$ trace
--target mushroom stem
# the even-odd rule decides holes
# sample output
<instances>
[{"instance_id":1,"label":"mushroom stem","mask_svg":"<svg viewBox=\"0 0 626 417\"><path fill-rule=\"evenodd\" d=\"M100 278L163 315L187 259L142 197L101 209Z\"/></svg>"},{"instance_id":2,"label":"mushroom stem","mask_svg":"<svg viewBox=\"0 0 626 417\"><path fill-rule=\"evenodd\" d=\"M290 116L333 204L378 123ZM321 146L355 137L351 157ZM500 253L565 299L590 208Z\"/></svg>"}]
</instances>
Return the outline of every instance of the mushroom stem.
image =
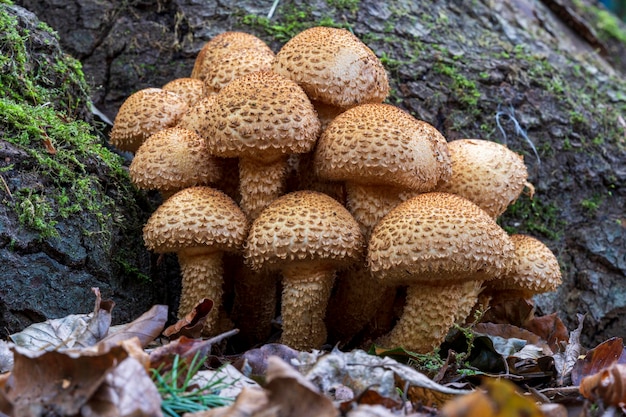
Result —
<instances>
[{"instance_id":1,"label":"mushroom stem","mask_svg":"<svg viewBox=\"0 0 626 417\"><path fill-rule=\"evenodd\" d=\"M191 312L201 299L206 298L213 301L213 306L206 319L203 329L204 334L214 334L217 330L218 319L222 304L223 286L223 269L222 252L203 248L191 248L183 250L178 253L178 259L181 270L182 280L182 289L178 313L179 319Z\"/></svg>"},{"instance_id":2,"label":"mushroom stem","mask_svg":"<svg viewBox=\"0 0 626 417\"><path fill-rule=\"evenodd\" d=\"M274 200L283 194L287 176L287 156L284 156L270 163L265 163L249 158L240 158L239 163L240 190L241 198L240 206L242 210L251 221L257 218L261 211Z\"/></svg>"},{"instance_id":3,"label":"mushroom stem","mask_svg":"<svg viewBox=\"0 0 626 417\"><path fill-rule=\"evenodd\" d=\"M299 350L308 350L319 347L325 343L327 334L324 318L334 279L334 270L314 265L299 264L282 268L283 280L282 305L281 310L283 325L281 343Z\"/></svg>"},{"instance_id":4,"label":"mushroom stem","mask_svg":"<svg viewBox=\"0 0 626 417\"><path fill-rule=\"evenodd\" d=\"M482 281L470 281L458 284L448 284L444 286L412 285L407 288L406 303L402 315L391 332L377 340L377 344L390 348L401 347L417 353L429 353L436 349L444 340L449 330L455 322L468 315L476 302L482 285Z\"/></svg>"},{"instance_id":5,"label":"mushroom stem","mask_svg":"<svg viewBox=\"0 0 626 417\"><path fill-rule=\"evenodd\" d=\"M346 183L347 203L347 208L355 218L359 224L367 241L374 226L390 211L402 202L417 194L405 188L386 186L372 186L348 182Z\"/></svg>"}]
</instances>

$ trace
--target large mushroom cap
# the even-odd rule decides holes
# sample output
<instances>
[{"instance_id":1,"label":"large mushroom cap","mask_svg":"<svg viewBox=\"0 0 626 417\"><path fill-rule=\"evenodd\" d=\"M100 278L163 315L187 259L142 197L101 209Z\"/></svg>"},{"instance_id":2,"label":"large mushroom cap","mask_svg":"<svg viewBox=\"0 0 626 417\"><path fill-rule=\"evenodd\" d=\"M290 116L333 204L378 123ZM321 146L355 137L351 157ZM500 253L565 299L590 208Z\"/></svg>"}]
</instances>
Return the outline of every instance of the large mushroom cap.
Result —
<instances>
[{"instance_id":1,"label":"large mushroom cap","mask_svg":"<svg viewBox=\"0 0 626 417\"><path fill-rule=\"evenodd\" d=\"M476 139L459 139L448 143L452 164L452 177L438 188L438 191L446 192L460 195L474 202L490 215L495 218L504 212L508 206L518 198L527 183L528 172L522 156L512 151L505 146L491 141Z\"/></svg>"},{"instance_id":2,"label":"large mushroom cap","mask_svg":"<svg viewBox=\"0 0 626 417\"><path fill-rule=\"evenodd\" d=\"M205 138L212 153L218 156L249 158L264 162L271 162L289 153L305 153L312 149L319 134L320 122L312 105L305 93L294 81L269 71L259 71L239 77L231 82L220 91L206 113L206 122L200 133Z\"/></svg>"},{"instance_id":3,"label":"large mushroom cap","mask_svg":"<svg viewBox=\"0 0 626 417\"><path fill-rule=\"evenodd\" d=\"M223 54L219 61L214 63L205 73L204 78L206 94L212 94L218 92L231 81L237 78L250 73L263 70L271 70L275 57L274 53L268 48L249 47L235 50Z\"/></svg>"},{"instance_id":4,"label":"large mushroom cap","mask_svg":"<svg viewBox=\"0 0 626 417\"><path fill-rule=\"evenodd\" d=\"M315 260L320 260L322 264L339 266L351 262L362 256L364 248L364 240L357 223L352 216L340 203L323 193L305 190L293 192L280 197L265 208L253 223L244 250L246 261L253 269L269 268L274 269L286 264L293 264Z\"/></svg>"},{"instance_id":5,"label":"large mushroom cap","mask_svg":"<svg viewBox=\"0 0 626 417\"><path fill-rule=\"evenodd\" d=\"M515 255L512 268L508 273L497 279L490 281L487 285L488 290L517 292L525 298L529 298L533 295L553 291L561 284L561 271L557 258L545 244L533 237L521 234L515 234L510 236L515 248Z\"/></svg>"},{"instance_id":6,"label":"large mushroom cap","mask_svg":"<svg viewBox=\"0 0 626 417\"><path fill-rule=\"evenodd\" d=\"M260 54L264 55L269 53L273 55L273 51L259 38L249 33L234 31L227 31L219 34L206 43L197 55L191 75L192 78L197 78L204 81L207 74L215 64L219 62L225 55L233 51L248 48L253 48L258 50Z\"/></svg>"},{"instance_id":7,"label":"large mushroom cap","mask_svg":"<svg viewBox=\"0 0 626 417\"><path fill-rule=\"evenodd\" d=\"M124 102L116 115L110 135L110 143L119 149L134 153L149 136L165 128L175 126L183 114L187 111L188 105L184 98L175 93L158 88L147 88L131 94Z\"/></svg>"},{"instance_id":8,"label":"large mushroom cap","mask_svg":"<svg viewBox=\"0 0 626 417\"><path fill-rule=\"evenodd\" d=\"M447 180L451 172L450 162L446 141L439 131L426 122L416 119L403 110L389 104L364 104L350 109L335 117L324 131L318 142L315 152L316 171L320 177L328 180L353 182L369 185L386 185L409 189L419 192L430 191L441 181Z\"/></svg>"},{"instance_id":9,"label":"large mushroom cap","mask_svg":"<svg viewBox=\"0 0 626 417\"><path fill-rule=\"evenodd\" d=\"M222 192L206 186L198 186L184 189L178 192L164 202L151 216L144 227L143 232L145 244L148 249L158 253L178 252L179 250L197 247L210 246L217 251L239 251L246 237L248 223L246 217L233 200Z\"/></svg>"},{"instance_id":10,"label":"large mushroom cap","mask_svg":"<svg viewBox=\"0 0 626 417\"><path fill-rule=\"evenodd\" d=\"M277 53L273 71L291 78L302 86L311 99L317 100L344 108L363 103L379 103L385 100L389 91L389 86L386 71L377 56L360 40L347 30L327 27L313 27L298 34L288 41Z\"/></svg>"},{"instance_id":11,"label":"large mushroom cap","mask_svg":"<svg viewBox=\"0 0 626 417\"><path fill-rule=\"evenodd\" d=\"M433 192L418 195L402 203L386 215L375 227L370 238L367 259L368 265L376 275L392 284L410 284L424 280L432 285L439 281L442 285L448 282L458 282L468 280L490 280L505 273L510 266L514 255L513 243L504 230L499 227L491 217L473 203L459 196L445 193Z\"/></svg>"},{"instance_id":12,"label":"large mushroom cap","mask_svg":"<svg viewBox=\"0 0 626 417\"><path fill-rule=\"evenodd\" d=\"M205 141L193 131L177 127L163 129L149 137L138 149L129 167L131 181L141 189L156 189L162 192L177 191L184 188L197 185L206 185L214 183L219 179L221 172L218 162L208 151Z\"/></svg>"}]
</instances>

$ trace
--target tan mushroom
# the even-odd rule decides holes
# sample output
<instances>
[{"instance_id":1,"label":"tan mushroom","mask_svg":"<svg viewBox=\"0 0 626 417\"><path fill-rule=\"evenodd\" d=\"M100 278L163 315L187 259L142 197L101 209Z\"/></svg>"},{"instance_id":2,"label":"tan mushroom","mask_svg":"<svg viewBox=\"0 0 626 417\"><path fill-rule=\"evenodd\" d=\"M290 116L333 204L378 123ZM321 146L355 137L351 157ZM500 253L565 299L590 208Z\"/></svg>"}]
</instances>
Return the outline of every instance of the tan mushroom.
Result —
<instances>
[{"instance_id":1,"label":"tan mushroom","mask_svg":"<svg viewBox=\"0 0 626 417\"><path fill-rule=\"evenodd\" d=\"M292 79L302 86L311 99L344 108L364 103L382 103L390 92L386 71L377 56L359 39L347 30L327 27L313 27L297 34L284 45L276 55L274 71Z\"/></svg>"},{"instance_id":2,"label":"tan mushroom","mask_svg":"<svg viewBox=\"0 0 626 417\"><path fill-rule=\"evenodd\" d=\"M212 154L227 158L238 157L241 201L240 205L251 221L273 200L284 193L287 171L287 159L289 154L307 152L312 149L318 137L320 129L320 122L307 96L297 84L286 78L269 71L259 71L235 79L222 89L208 107L200 133L205 139Z\"/></svg>"},{"instance_id":3,"label":"tan mushroom","mask_svg":"<svg viewBox=\"0 0 626 417\"><path fill-rule=\"evenodd\" d=\"M320 348L326 339L326 330L323 320L336 269L347 266L362 258L364 249L364 239L355 220L341 204L323 193L305 190L286 194L270 204L251 225L244 251L246 263L256 270L281 270L283 277L282 312L283 330L281 342L297 349Z\"/></svg>"},{"instance_id":4,"label":"tan mushroom","mask_svg":"<svg viewBox=\"0 0 626 417\"><path fill-rule=\"evenodd\" d=\"M511 239L515 248L515 256L513 260L513 265L510 271L497 279L492 280L486 283L484 292L493 297L495 301L505 301L514 298L521 298L528 299L535 295L556 290L562 281L560 266L555 255L544 243L533 237L522 234L512 234Z\"/></svg>"},{"instance_id":5,"label":"tan mushroom","mask_svg":"<svg viewBox=\"0 0 626 417\"><path fill-rule=\"evenodd\" d=\"M227 252L239 252L245 240L248 229L247 219L233 200L220 191L206 186L198 186L183 189L166 200L151 216L144 227L143 234L145 244L148 249L160 254L173 252L177 253L182 275L182 290L178 313L180 318L189 313L201 299L206 298L213 300L214 305L204 325L204 333L215 334L218 315L222 305L223 283L222 253Z\"/></svg>"},{"instance_id":6,"label":"tan mushroom","mask_svg":"<svg viewBox=\"0 0 626 417\"><path fill-rule=\"evenodd\" d=\"M148 190L157 189L165 199L183 188L199 185L210 185L215 183L219 180L221 173L221 167L218 161L209 153L204 140L193 131L177 127L164 129L152 135L139 147L129 167L131 181L139 188Z\"/></svg>"},{"instance_id":7,"label":"tan mushroom","mask_svg":"<svg viewBox=\"0 0 626 417\"><path fill-rule=\"evenodd\" d=\"M273 55L273 51L259 38L249 33L234 31L227 31L219 34L206 43L200 51L197 56L192 70L191 77L200 79L204 81L207 74L215 64L219 62L223 57L229 53L237 50L250 48L257 49L260 55L265 55L269 54Z\"/></svg>"},{"instance_id":8,"label":"tan mushroom","mask_svg":"<svg viewBox=\"0 0 626 417\"><path fill-rule=\"evenodd\" d=\"M173 92L180 95L187 103L191 107L206 94L205 91L205 85L201 80L188 77L173 79L161 87L164 90Z\"/></svg>"},{"instance_id":9,"label":"tan mushroom","mask_svg":"<svg viewBox=\"0 0 626 417\"><path fill-rule=\"evenodd\" d=\"M455 321L462 319L468 314L476 301L483 282L505 274L510 267L514 254L514 247L509 237L488 214L468 200L452 194L433 192L416 196L400 204L377 224L370 238L367 256L367 262L373 274L385 285L408 285L406 303L402 315L392 331L376 342L386 347L403 347L414 352L427 353L438 347ZM465 311L459 311L460 305Z\"/></svg>"},{"instance_id":10,"label":"tan mushroom","mask_svg":"<svg viewBox=\"0 0 626 417\"><path fill-rule=\"evenodd\" d=\"M268 48L256 48L245 48L234 50L224 54L220 57L219 61L215 62L206 71L204 76L205 88L206 94L213 94L218 92L231 81L241 76L254 72L264 70L271 70L276 55Z\"/></svg>"},{"instance_id":11,"label":"tan mushroom","mask_svg":"<svg viewBox=\"0 0 626 417\"><path fill-rule=\"evenodd\" d=\"M178 94L158 88L146 88L130 95L124 102L116 115L110 135L110 143L118 149L134 153L149 136L165 128L175 126L188 107L187 102Z\"/></svg>"},{"instance_id":12,"label":"tan mushroom","mask_svg":"<svg viewBox=\"0 0 626 417\"><path fill-rule=\"evenodd\" d=\"M418 193L432 190L438 183L450 177L451 169L446 140L433 126L415 118L399 108L388 104L364 104L352 108L337 116L322 133L315 150L315 169L318 176L325 180L345 182L347 207L361 226L364 237L368 238L373 227L392 209L402 201ZM334 339L346 342L366 325L387 297L393 297L391 288L386 294L366 270L350 271L338 280L337 289L329 306L329 329Z\"/></svg>"},{"instance_id":13,"label":"tan mushroom","mask_svg":"<svg viewBox=\"0 0 626 417\"><path fill-rule=\"evenodd\" d=\"M490 215L495 218L502 214L510 204L516 200L527 185L533 191L532 185L527 182L528 173L522 156L512 151L505 146L491 141L476 139L460 139L447 143L452 163L452 177L446 182L441 184L436 190L460 195L472 201L478 205Z\"/></svg>"}]
</instances>

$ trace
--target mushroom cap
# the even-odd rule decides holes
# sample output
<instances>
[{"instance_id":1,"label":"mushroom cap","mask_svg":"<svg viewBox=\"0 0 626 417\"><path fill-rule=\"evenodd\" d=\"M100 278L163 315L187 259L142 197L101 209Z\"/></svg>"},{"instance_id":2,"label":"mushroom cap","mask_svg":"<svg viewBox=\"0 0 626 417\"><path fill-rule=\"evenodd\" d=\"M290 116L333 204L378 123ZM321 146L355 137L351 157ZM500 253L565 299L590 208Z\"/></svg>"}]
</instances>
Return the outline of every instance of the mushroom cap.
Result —
<instances>
[{"instance_id":1,"label":"mushroom cap","mask_svg":"<svg viewBox=\"0 0 626 417\"><path fill-rule=\"evenodd\" d=\"M177 252L183 250L190 250L197 247L212 247L217 251L228 251L235 252L240 250L247 235L248 225L246 217L233 200L221 191L205 186L197 186L184 189L176 193L159 206L148 220L143 230L143 236L146 247L157 253Z\"/></svg>"},{"instance_id":2,"label":"mushroom cap","mask_svg":"<svg viewBox=\"0 0 626 417\"><path fill-rule=\"evenodd\" d=\"M312 149L318 137L320 129L320 122L312 105L305 93L297 84L289 79L269 71L258 71L238 78L229 83L215 96L215 100L207 109L205 123L200 133L205 139L212 153L218 156L251 158L266 163L272 162L287 154L308 152Z\"/></svg>"},{"instance_id":3,"label":"mushroom cap","mask_svg":"<svg viewBox=\"0 0 626 417\"><path fill-rule=\"evenodd\" d=\"M348 107L363 103L379 103L385 100L389 92L389 86L387 74L381 62L371 49L350 32L344 29L325 27L313 27L297 34L284 45L276 55L274 71L292 79L302 86L311 99L342 107Z\"/></svg>"},{"instance_id":4,"label":"mushroom cap","mask_svg":"<svg viewBox=\"0 0 626 417\"><path fill-rule=\"evenodd\" d=\"M396 285L409 285L421 282L436 285L469 280L489 280L502 275L510 268L514 254L514 248L510 238L506 233L494 220L475 204L457 195L436 192L417 195L398 205L392 210L375 226L370 238L367 259L367 263L374 274L386 282Z\"/></svg>"},{"instance_id":5,"label":"mushroom cap","mask_svg":"<svg viewBox=\"0 0 626 417\"><path fill-rule=\"evenodd\" d=\"M344 206L326 194L307 190L302 190L287 194L273 201L253 222L244 248L244 255L247 263L253 269L259 270L263 268L278 269L283 265L316 260L325 265L339 266L351 263L363 256L365 242L358 224Z\"/></svg>"},{"instance_id":6,"label":"mushroom cap","mask_svg":"<svg viewBox=\"0 0 626 417\"><path fill-rule=\"evenodd\" d=\"M215 94L211 94L201 98L182 115L176 127L184 128L193 131L198 134L200 133L206 123L206 115L210 110L215 98Z\"/></svg>"},{"instance_id":7,"label":"mushroom cap","mask_svg":"<svg viewBox=\"0 0 626 417\"><path fill-rule=\"evenodd\" d=\"M205 84L205 90L207 94L217 93L230 82L236 78L254 72L264 70L271 70L276 55L268 48L249 47L247 48L237 49L223 54L218 62L213 63L206 71L204 80Z\"/></svg>"},{"instance_id":8,"label":"mushroom cap","mask_svg":"<svg viewBox=\"0 0 626 417\"><path fill-rule=\"evenodd\" d=\"M487 290L506 291L520 291L526 299L536 294L553 291L562 283L560 266L556 257L553 253L544 243L533 237L521 234L512 234L511 239L515 248L515 255L511 270L500 278L490 281L487 285Z\"/></svg>"},{"instance_id":9,"label":"mushroom cap","mask_svg":"<svg viewBox=\"0 0 626 417\"><path fill-rule=\"evenodd\" d=\"M205 95L204 84L201 80L188 77L173 79L161 87L164 90L173 92L179 94L187 102L188 106L192 106Z\"/></svg>"},{"instance_id":10,"label":"mushroom cap","mask_svg":"<svg viewBox=\"0 0 626 417\"><path fill-rule=\"evenodd\" d=\"M476 203L492 217L497 217L505 211L507 207L517 199L527 183L528 172L522 156L512 151L505 146L492 141L477 139L459 139L448 143L452 164L452 176L447 182L440 185L437 190L460 195Z\"/></svg>"},{"instance_id":11,"label":"mushroom cap","mask_svg":"<svg viewBox=\"0 0 626 417\"><path fill-rule=\"evenodd\" d=\"M349 109L335 117L326 128L318 141L315 153L316 172L320 177L328 180L352 182L368 185L385 185L406 188L419 192L431 191L440 181L446 181L452 172L446 141L439 131L426 122L416 119L400 108L386 104L364 104Z\"/></svg>"},{"instance_id":12,"label":"mushroom cap","mask_svg":"<svg viewBox=\"0 0 626 417\"><path fill-rule=\"evenodd\" d=\"M197 185L207 185L217 182L221 174L220 166L214 157L209 153L204 140L193 131L177 127L173 127L159 131L148 138L139 148L134 156L129 168L131 180L138 187L144 189L156 189L167 192Z\"/></svg>"},{"instance_id":13,"label":"mushroom cap","mask_svg":"<svg viewBox=\"0 0 626 417\"><path fill-rule=\"evenodd\" d=\"M130 95L121 106L115 118L110 135L110 143L118 149L134 153L149 136L165 128L175 126L183 114L187 111L188 105L184 98L173 92L157 88L145 88Z\"/></svg>"},{"instance_id":14,"label":"mushroom cap","mask_svg":"<svg viewBox=\"0 0 626 417\"><path fill-rule=\"evenodd\" d=\"M218 34L206 43L197 55L191 75L192 78L205 79L207 72L227 54L232 51L247 48L256 48L260 54L265 54L270 53L274 55L270 47L259 38L249 33L234 31L229 31Z\"/></svg>"}]
</instances>

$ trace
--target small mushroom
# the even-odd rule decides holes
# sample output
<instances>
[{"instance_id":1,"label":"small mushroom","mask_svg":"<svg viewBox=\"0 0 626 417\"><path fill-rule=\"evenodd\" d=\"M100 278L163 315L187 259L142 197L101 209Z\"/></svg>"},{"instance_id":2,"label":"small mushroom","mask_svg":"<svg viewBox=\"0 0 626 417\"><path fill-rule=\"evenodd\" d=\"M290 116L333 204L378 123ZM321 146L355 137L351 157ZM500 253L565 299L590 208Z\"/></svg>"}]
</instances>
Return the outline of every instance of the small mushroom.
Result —
<instances>
[{"instance_id":1,"label":"small mushroom","mask_svg":"<svg viewBox=\"0 0 626 417\"><path fill-rule=\"evenodd\" d=\"M187 103L190 107L192 106L205 95L205 87L203 82L198 79L187 77L182 77L170 81L161 87L163 90L170 91L180 95Z\"/></svg>"},{"instance_id":2,"label":"small mushroom","mask_svg":"<svg viewBox=\"0 0 626 417\"><path fill-rule=\"evenodd\" d=\"M295 82L269 71L259 71L237 78L224 87L207 107L204 120L199 130L211 153L217 156L227 158L238 157L239 161L241 208L252 220L273 200L284 193L287 174L287 158L290 153L306 153L312 149L318 137L320 129L320 122L313 107L305 93Z\"/></svg>"},{"instance_id":3,"label":"small mushroom","mask_svg":"<svg viewBox=\"0 0 626 417\"><path fill-rule=\"evenodd\" d=\"M200 51L197 56L192 70L191 77L200 79L204 81L207 73L211 71L211 68L222 60L224 56L233 51L250 48L257 49L261 55L271 54L273 57L273 52L266 43L257 37L249 33L234 31L228 31L217 35L206 43Z\"/></svg>"},{"instance_id":4,"label":"small mushroom","mask_svg":"<svg viewBox=\"0 0 626 417\"><path fill-rule=\"evenodd\" d=\"M208 334L215 333L218 316L222 304L223 284L223 273L222 256L224 252L240 252L248 231L248 220L233 200L220 191L206 186L184 188L165 201L151 216L144 227L143 234L146 247L156 253L177 253L182 275L182 287L178 315L183 317L190 312L201 299L206 298L213 300L213 308L206 320L203 331Z\"/></svg>"},{"instance_id":5,"label":"small mushroom","mask_svg":"<svg viewBox=\"0 0 626 417\"><path fill-rule=\"evenodd\" d=\"M336 269L350 265L363 257L364 239L354 218L339 202L322 193L304 190L290 193L280 197L263 210L251 226L244 250L245 262L254 270L281 270L283 278L283 289L281 307L283 326L281 342L296 349L320 348L326 339L324 316Z\"/></svg>"},{"instance_id":6,"label":"small mushroom","mask_svg":"<svg viewBox=\"0 0 626 417\"><path fill-rule=\"evenodd\" d=\"M382 103L389 93L389 87L387 74L381 62L371 49L348 30L328 27L313 27L299 33L287 42L276 55L274 71L292 79L302 86L311 99L344 108L365 103Z\"/></svg>"},{"instance_id":7,"label":"small mushroom","mask_svg":"<svg viewBox=\"0 0 626 417\"><path fill-rule=\"evenodd\" d=\"M164 129L150 136L138 149L129 167L131 180L137 187L148 190L155 189L160 191L161 195L165 199L181 189L198 185L208 185L216 183L219 179L221 174L221 168L219 162L209 153L204 140L193 131L177 127Z\"/></svg>"},{"instance_id":8,"label":"small mushroom","mask_svg":"<svg viewBox=\"0 0 626 417\"><path fill-rule=\"evenodd\" d=\"M398 205L375 226L370 239L367 255L367 262L374 276L387 285L408 285L405 308L395 327L376 342L386 347L399 347L421 353L427 353L439 346L455 321L464 319L470 312L482 287L482 283L507 273L514 257L514 247L509 237L488 214L467 199L452 194L433 192L418 195Z\"/></svg>"},{"instance_id":9,"label":"small mushroom","mask_svg":"<svg viewBox=\"0 0 626 417\"><path fill-rule=\"evenodd\" d=\"M476 139L459 139L448 143L452 166L452 176L438 187L438 191L456 194L473 201L494 218L500 216L519 196L526 185L533 191L532 185L527 182L528 173L522 156L512 151L504 145L491 141Z\"/></svg>"},{"instance_id":10,"label":"small mushroom","mask_svg":"<svg viewBox=\"0 0 626 417\"><path fill-rule=\"evenodd\" d=\"M175 126L183 114L187 111L188 105L184 98L175 93L158 88L146 88L130 95L124 102L116 115L110 135L110 143L118 149L135 153L141 144L151 135L165 128Z\"/></svg>"},{"instance_id":11,"label":"small mushroom","mask_svg":"<svg viewBox=\"0 0 626 417\"><path fill-rule=\"evenodd\" d=\"M544 243L533 237L522 234L514 234L510 236L515 248L515 255L510 271L502 276L486 283L484 292L492 296L493 301L505 301L514 298L521 298L528 299L535 295L556 290L562 281L560 266L555 255Z\"/></svg>"}]
</instances>

